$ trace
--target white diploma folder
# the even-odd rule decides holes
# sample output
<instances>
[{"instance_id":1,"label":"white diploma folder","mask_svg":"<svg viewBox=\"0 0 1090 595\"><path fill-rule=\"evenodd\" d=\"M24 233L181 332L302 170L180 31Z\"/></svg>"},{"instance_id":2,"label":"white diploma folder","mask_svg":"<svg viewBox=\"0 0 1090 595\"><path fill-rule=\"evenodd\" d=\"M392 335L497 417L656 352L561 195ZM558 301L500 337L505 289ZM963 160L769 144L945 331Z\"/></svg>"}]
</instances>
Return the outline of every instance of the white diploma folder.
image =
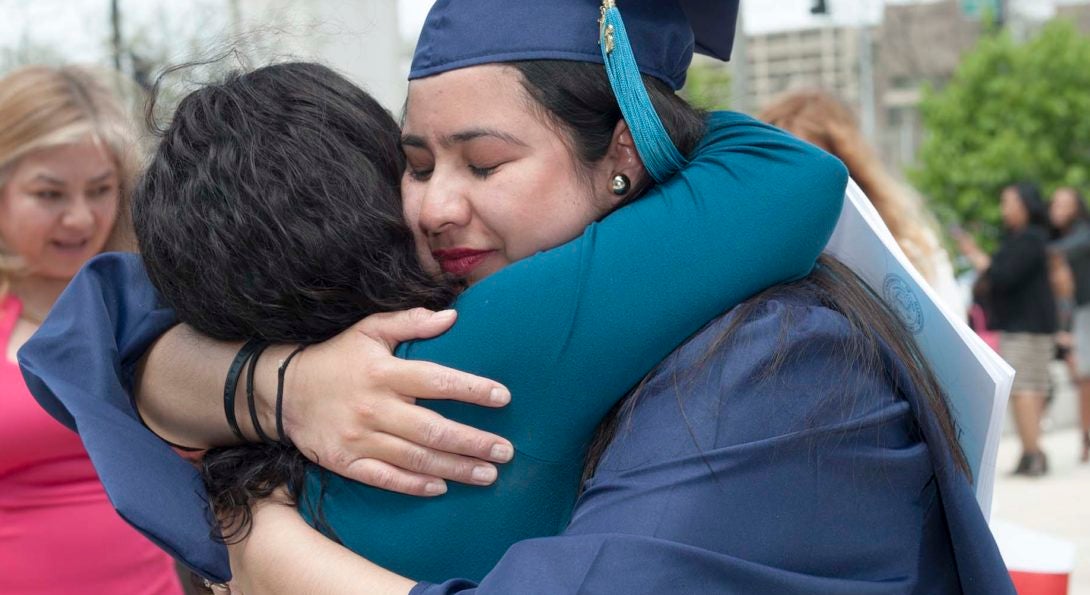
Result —
<instances>
[{"instance_id":1,"label":"white diploma folder","mask_svg":"<svg viewBox=\"0 0 1090 595\"><path fill-rule=\"evenodd\" d=\"M1015 371L966 325L963 313L951 312L911 264L870 202L854 181L849 181L843 212L825 251L849 267L889 304L912 333L946 394L962 448L972 471L976 498L986 519L990 517L998 444Z\"/></svg>"}]
</instances>

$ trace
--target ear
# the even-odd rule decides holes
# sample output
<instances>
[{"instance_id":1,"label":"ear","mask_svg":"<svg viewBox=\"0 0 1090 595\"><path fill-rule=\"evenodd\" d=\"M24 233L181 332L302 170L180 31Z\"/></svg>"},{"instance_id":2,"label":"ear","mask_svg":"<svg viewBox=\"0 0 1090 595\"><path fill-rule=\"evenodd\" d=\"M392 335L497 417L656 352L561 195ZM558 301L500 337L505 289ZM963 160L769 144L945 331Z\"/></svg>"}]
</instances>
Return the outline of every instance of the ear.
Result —
<instances>
[{"instance_id":1,"label":"ear","mask_svg":"<svg viewBox=\"0 0 1090 595\"><path fill-rule=\"evenodd\" d=\"M610 145L605 157L601 163L600 172L597 177L595 193L604 198L605 202L614 208L628 200L647 184L648 175L636 148L632 135L626 122L622 118L615 127ZM620 195L614 194L611 190L612 179L618 174L622 174L628 177L631 182L630 189L626 194Z\"/></svg>"}]
</instances>

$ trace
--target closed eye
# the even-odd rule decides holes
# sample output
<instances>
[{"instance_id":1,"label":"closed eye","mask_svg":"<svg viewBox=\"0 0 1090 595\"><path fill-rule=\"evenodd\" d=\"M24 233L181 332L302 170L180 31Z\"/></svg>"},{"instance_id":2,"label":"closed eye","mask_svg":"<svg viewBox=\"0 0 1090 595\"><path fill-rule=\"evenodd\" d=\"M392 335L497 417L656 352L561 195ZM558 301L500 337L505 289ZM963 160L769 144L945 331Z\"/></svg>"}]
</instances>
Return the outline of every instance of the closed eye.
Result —
<instances>
[{"instance_id":1,"label":"closed eye","mask_svg":"<svg viewBox=\"0 0 1090 595\"><path fill-rule=\"evenodd\" d=\"M470 165L469 168L472 174L477 178L484 179L488 177L494 173L500 166L500 164L494 166L488 167L478 167Z\"/></svg>"},{"instance_id":2,"label":"closed eye","mask_svg":"<svg viewBox=\"0 0 1090 595\"><path fill-rule=\"evenodd\" d=\"M417 170L410 168L407 171L409 177L414 181L420 182L427 181L430 177L433 171L432 169L422 170Z\"/></svg>"},{"instance_id":3,"label":"closed eye","mask_svg":"<svg viewBox=\"0 0 1090 595\"><path fill-rule=\"evenodd\" d=\"M63 193L59 191L55 190L43 190L34 193L34 196L39 199L49 201L58 200L63 197Z\"/></svg>"},{"instance_id":4,"label":"closed eye","mask_svg":"<svg viewBox=\"0 0 1090 595\"><path fill-rule=\"evenodd\" d=\"M91 190L90 195L95 198L102 197L107 195L113 190L113 186L107 184L95 188Z\"/></svg>"}]
</instances>

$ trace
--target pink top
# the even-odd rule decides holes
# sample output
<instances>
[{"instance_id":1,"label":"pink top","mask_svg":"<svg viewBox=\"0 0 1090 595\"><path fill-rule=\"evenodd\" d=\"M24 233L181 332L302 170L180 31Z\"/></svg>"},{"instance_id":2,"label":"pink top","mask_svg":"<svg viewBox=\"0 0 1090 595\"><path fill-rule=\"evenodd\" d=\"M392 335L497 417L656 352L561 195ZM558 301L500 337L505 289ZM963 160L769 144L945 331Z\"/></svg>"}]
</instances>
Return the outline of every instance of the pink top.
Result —
<instances>
[{"instance_id":1,"label":"pink top","mask_svg":"<svg viewBox=\"0 0 1090 595\"><path fill-rule=\"evenodd\" d=\"M114 512L77 435L49 416L33 399L17 366L4 355L0 357L0 594L38 595L121 594L144 595L181 595L182 591L172 559L129 526ZM22 307L20 300L10 296L0 299L0 354L5 354Z\"/></svg>"}]
</instances>

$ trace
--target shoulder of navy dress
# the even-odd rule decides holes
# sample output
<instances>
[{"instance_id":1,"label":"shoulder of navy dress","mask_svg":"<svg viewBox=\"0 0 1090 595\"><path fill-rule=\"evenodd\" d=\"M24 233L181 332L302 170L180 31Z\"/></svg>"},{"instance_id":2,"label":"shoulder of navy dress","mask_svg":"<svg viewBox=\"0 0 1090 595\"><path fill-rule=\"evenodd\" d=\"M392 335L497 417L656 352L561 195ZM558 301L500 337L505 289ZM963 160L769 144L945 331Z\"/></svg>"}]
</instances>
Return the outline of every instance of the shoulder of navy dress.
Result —
<instances>
[{"instance_id":1,"label":"shoulder of navy dress","mask_svg":"<svg viewBox=\"0 0 1090 595\"><path fill-rule=\"evenodd\" d=\"M880 367L861 366L843 354L858 346L861 336L843 315L818 303L813 295L801 292L770 298L750 306L744 304L713 321L665 360L641 387L612 447L602 462L602 468L620 469L685 452L737 446L824 432L838 432L837 428L892 425L903 431L914 424L909 406ZM651 432L659 438L651 443L638 438Z\"/></svg>"}]
</instances>

